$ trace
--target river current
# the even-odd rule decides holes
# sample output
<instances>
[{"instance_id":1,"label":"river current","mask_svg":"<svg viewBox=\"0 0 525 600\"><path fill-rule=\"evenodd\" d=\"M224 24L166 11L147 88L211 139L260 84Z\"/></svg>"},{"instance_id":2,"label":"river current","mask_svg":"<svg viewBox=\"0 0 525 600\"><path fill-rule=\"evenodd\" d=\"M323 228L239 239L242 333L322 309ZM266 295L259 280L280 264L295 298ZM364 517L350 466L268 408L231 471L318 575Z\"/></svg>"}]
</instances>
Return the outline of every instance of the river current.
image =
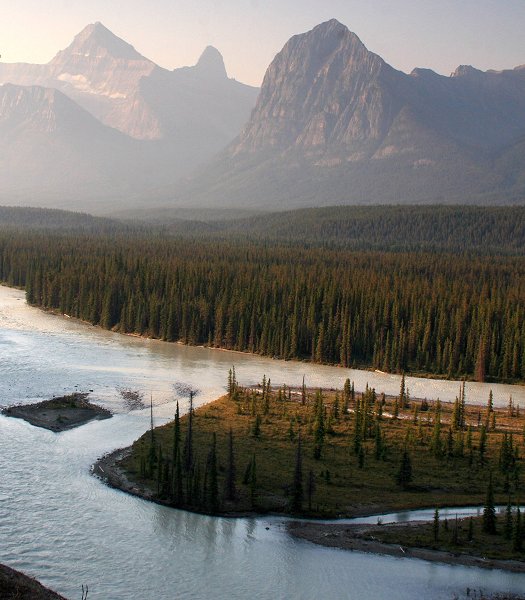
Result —
<instances>
[{"instance_id":1,"label":"river current","mask_svg":"<svg viewBox=\"0 0 525 600\"><path fill-rule=\"evenodd\" d=\"M360 391L368 383L379 392L398 394L400 381L398 376L266 359L260 357L122 336L26 306L23 292L0 286L0 405L26 403L74 391L92 391L91 399L111 409L116 416L58 435L0 415L0 561L28 573L72 600L80 597L80 585L89 585L89 600L254 599L315 599L390 600L449 599L467 587L495 591L524 591L525 575L514 574L324 548L289 537L280 518L230 519L206 517L158 506L108 488L90 474L90 466L101 454L129 444L149 427L148 409L131 410L120 391L128 389L140 391L147 402L152 394L157 424L172 418L177 397L185 408L188 387L197 390L196 404L206 403L223 393L228 369L234 364L241 384L257 383L265 373L275 383L300 384L304 375L309 386L340 387L348 376ZM485 404L491 387L497 404L506 405L510 395L525 408L525 387L467 383L467 401ZM459 382L406 378L412 396L453 400L458 392Z\"/></svg>"}]
</instances>

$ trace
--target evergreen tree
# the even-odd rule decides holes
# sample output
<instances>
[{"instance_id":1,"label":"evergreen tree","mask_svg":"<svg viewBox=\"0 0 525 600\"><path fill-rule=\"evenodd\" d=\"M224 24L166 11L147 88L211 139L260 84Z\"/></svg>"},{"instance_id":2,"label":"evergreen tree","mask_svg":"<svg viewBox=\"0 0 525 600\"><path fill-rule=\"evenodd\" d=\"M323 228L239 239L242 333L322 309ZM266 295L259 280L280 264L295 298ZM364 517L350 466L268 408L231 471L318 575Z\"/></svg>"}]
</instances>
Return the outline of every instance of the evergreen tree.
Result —
<instances>
[{"instance_id":1,"label":"evergreen tree","mask_svg":"<svg viewBox=\"0 0 525 600\"><path fill-rule=\"evenodd\" d=\"M439 518L439 510L436 506L435 512L434 510L433 525L433 534L434 540L435 542L439 541L439 531L440 527Z\"/></svg>"},{"instance_id":2,"label":"evergreen tree","mask_svg":"<svg viewBox=\"0 0 525 600\"><path fill-rule=\"evenodd\" d=\"M261 418L259 414L256 414L254 422L252 428L252 436L257 439L259 439L261 435Z\"/></svg>"},{"instance_id":3,"label":"evergreen tree","mask_svg":"<svg viewBox=\"0 0 525 600\"><path fill-rule=\"evenodd\" d=\"M513 531L513 550L520 552L523 550L523 538L522 529L521 514L519 504L516 508L516 513L514 526Z\"/></svg>"},{"instance_id":4,"label":"evergreen tree","mask_svg":"<svg viewBox=\"0 0 525 600\"><path fill-rule=\"evenodd\" d=\"M511 502L509 496L508 502L505 513L505 519L503 533L503 537L507 540L511 540L512 538L513 525L512 520L512 511Z\"/></svg>"},{"instance_id":5,"label":"evergreen tree","mask_svg":"<svg viewBox=\"0 0 525 600\"><path fill-rule=\"evenodd\" d=\"M473 517L470 517L469 520L468 528L467 539L470 542L472 542L474 538L474 522Z\"/></svg>"},{"instance_id":6,"label":"evergreen tree","mask_svg":"<svg viewBox=\"0 0 525 600\"><path fill-rule=\"evenodd\" d=\"M412 480L412 466L410 456L406 448L405 448L403 452L398 471L397 470L396 477L396 483L404 489L406 489Z\"/></svg>"},{"instance_id":7,"label":"evergreen tree","mask_svg":"<svg viewBox=\"0 0 525 600\"><path fill-rule=\"evenodd\" d=\"M492 473L490 473L488 486L487 491L486 500L483 513L483 523L482 527L484 532L490 534L496 534L496 514L494 502L494 493L493 488Z\"/></svg>"},{"instance_id":8,"label":"evergreen tree","mask_svg":"<svg viewBox=\"0 0 525 600\"><path fill-rule=\"evenodd\" d=\"M325 434L324 411L323 399L321 391L319 389L316 399L316 410L314 430L314 451L313 456L317 461L321 458L324 442Z\"/></svg>"},{"instance_id":9,"label":"evergreen tree","mask_svg":"<svg viewBox=\"0 0 525 600\"><path fill-rule=\"evenodd\" d=\"M194 392L190 391L189 401L188 424L184 450L183 456L183 460L184 468L185 473L189 473L192 468L194 463L193 446L193 418L194 414L193 407L193 402Z\"/></svg>"},{"instance_id":10,"label":"evergreen tree","mask_svg":"<svg viewBox=\"0 0 525 600\"><path fill-rule=\"evenodd\" d=\"M299 435L297 446L293 485L291 508L293 513L299 513L302 511L303 497L303 484L302 461L302 455L301 436Z\"/></svg>"},{"instance_id":11,"label":"evergreen tree","mask_svg":"<svg viewBox=\"0 0 525 600\"><path fill-rule=\"evenodd\" d=\"M174 469L176 464L178 453L179 455L180 441L180 422L179 403L177 399L176 406L176 410L174 419L173 434L172 462Z\"/></svg>"},{"instance_id":12,"label":"evergreen tree","mask_svg":"<svg viewBox=\"0 0 525 600\"><path fill-rule=\"evenodd\" d=\"M218 513L220 503L219 500L218 475L218 470L216 448L216 435L214 432L213 435L212 442L208 458L208 467L209 479L207 505L212 513Z\"/></svg>"},{"instance_id":13,"label":"evergreen tree","mask_svg":"<svg viewBox=\"0 0 525 600\"><path fill-rule=\"evenodd\" d=\"M226 476L225 489L225 499L232 502L236 500L236 471L232 428L230 426L228 441L228 464Z\"/></svg>"}]
</instances>

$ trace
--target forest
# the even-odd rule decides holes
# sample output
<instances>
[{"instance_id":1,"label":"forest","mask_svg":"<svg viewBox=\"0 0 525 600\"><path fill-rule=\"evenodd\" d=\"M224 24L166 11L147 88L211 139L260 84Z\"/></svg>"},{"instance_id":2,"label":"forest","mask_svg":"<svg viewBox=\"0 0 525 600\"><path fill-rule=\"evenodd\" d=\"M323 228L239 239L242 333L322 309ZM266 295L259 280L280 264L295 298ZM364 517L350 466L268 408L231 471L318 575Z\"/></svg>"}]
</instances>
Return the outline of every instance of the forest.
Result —
<instances>
[{"instance_id":1,"label":"forest","mask_svg":"<svg viewBox=\"0 0 525 600\"><path fill-rule=\"evenodd\" d=\"M284 359L301 359L350 367L367 367L387 371L492 381L516 382L525 379L525 261L518 243L523 232L518 209L499 209L495 230L487 226L484 233L466 235L460 251L453 240L459 239L457 209L450 228L445 228L447 209L434 209L443 229L435 238L441 249L403 250L399 243L394 250L347 248L324 243L316 232L297 242L260 237L253 240L232 233L218 238L215 234L184 237L160 228L136 227L66 230L8 224L0 227L0 279L8 284L25 288L29 304L51 309L108 329L186 343L251 352ZM477 249L485 238L485 251L500 238L501 252L486 253ZM398 242L407 237L413 219L398 229ZM464 209L466 222L480 220L471 209Z\"/></svg>"}]
</instances>

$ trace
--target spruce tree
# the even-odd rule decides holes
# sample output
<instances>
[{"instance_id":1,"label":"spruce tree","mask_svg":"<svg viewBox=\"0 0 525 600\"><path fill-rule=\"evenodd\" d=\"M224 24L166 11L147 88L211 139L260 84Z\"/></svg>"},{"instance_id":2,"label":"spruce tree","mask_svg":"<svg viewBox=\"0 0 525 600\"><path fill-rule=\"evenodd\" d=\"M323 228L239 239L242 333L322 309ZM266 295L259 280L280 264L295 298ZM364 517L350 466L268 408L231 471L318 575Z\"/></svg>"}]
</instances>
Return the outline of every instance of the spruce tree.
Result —
<instances>
[{"instance_id":1,"label":"spruce tree","mask_svg":"<svg viewBox=\"0 0 525 600\"><path fill-rule=\"evenodd\" d=\"M493 488L492 471L489 476L489 481L488 485L487 490L486 500L483 513L483 523L482 527L484 532L490 534L496 534L496 514L494 502L494 493Z\"/></svg>"},{"instance_id":2,"label":"spruce tree","mask_svg":"<svg viewBox=\"0 0 525 600\"><path fill-rule=\"evenodd\" d=\"M194 463L193 446L193 402L194 392L190 390L189 407L188 420L188 424L183 457L183 461L184 469L185 473L189 473L191 470Z\"/></svg>"},{"instance_id":3,"label":"spruce tree","mask_svg":"<svg viewBox=\"0 0 525 600\"><path fill-rule=\"evenodd\" d=\"M439 531L440 527L439 518L439 510L436 506L435 512L434 510L433 525L433 534L434 540L436 543L439 539Z\"/></svg>"},{"instance_id":4,"label":"spruce tree","mask_svg":"<svg viewBox=\"0 0 525 600\"><path fill-rule=\"evenodd\" d=\"M398 471L397 470L396 477L396 482L404 489L406 489L412 480L412 469L411 460L407 449L405 448L403 452Z\"/></svg>"},{"instance_id":5,"label":"spruce tree","mask_svg":"<svg viewBox=\"0 0 525 600\"><path fill-rule=\"evenodd\" d=\"M233 432L230 426L228 441L228 464L226 476L225 495L225 499L232 502L236 500L236 471L234 451L233 436Z\"/></svg>"},{"instance_id":6,"label":"spruce tree","mask_svg":"<svg viewBox=\"0 0 525 600\"><path fill-rule=\"evenodd\" d=\"M519 504L516 508L516 513L514 526L513 533L513 550L519 552L523 551L523 540L522 529L521 514Z\"/></svg>"},{"instance_id":7,"label":"spruce tree","mask_svg":"<svg viewBox=\"0 0 525 600\"><path fill-rule=\"evenodd\" d=\"M208 493L207 504L211 513L218 513L220 502L219 503L218 471L216 447L216 434L213 432L212 442L208 458L208 472L209 476Z\"/></svg>"},{"instance_id":8,"label":"spruce tree","mask_svg":"<svg viewBox=\"0 0 525 600\"><path fill-rule=\"evenodd\" d=\"M505 512L505 519L503 533L503 537L507 540L511 540L512 538L513 525L512 520L512 510L511 503L509 495L508 503Z\"/></svg>"},{"instance_id":9,"label":"spruce tree","mask_svg":"<svg viewBox=\"0 0 525 600\"><path fill-rule=\"evenodd\" d=\"M293 486L291 507L292 513L299 513L302 511L303 497L303 484L302 461L302 454L301 435L299 434L296 452L296 459L295 464Z\"/></svg>"},{"instance_id":10,"label":"spruce tree","mask_svg":"<svg viewBox=\"0 0 525 600\"><path fill-rule=\"evenodd\" d=\"M311 470L309 471L307 491L308 499L308 509L311 513L312 507L312 502L313 496L315 492L316 487L315 484L315 476L314 472Z\"/></svg>"}]
</instances>

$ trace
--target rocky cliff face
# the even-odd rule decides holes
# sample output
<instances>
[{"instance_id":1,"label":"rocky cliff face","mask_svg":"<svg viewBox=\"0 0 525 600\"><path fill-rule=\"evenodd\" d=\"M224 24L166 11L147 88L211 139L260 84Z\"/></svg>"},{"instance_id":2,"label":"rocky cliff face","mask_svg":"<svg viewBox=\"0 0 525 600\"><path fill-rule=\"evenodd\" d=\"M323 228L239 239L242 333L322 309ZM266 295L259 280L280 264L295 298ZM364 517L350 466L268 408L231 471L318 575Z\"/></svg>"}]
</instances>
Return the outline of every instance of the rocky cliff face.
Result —
<instances>
[{"instance_id":1,"label":"rocky cliff face","mask_svg":"<svg viewBox=\"0 0 525 600\"><path fill-rule=\"evenodd\" d=\"M282 150L293 148L315 156L327 152L342 161L403 152L411 147L399 139L397 146L392 145L393 129L403 120L405 132L410 119L415 130L424 127L452 140L486 147L508 142L521 133L525 133L525 81L522 68L512 71L483 73L471 67L460 67L449 79L427 70L417 69L409 76L392 68L379 57L366 49L357 36L335 19L315 27L312 31L291 38L269 67L252 117L239 138L231 147L232 156L271 148ZM389 146L381 146L389 136Z\"/></svg>"},{"instance_id":2,"label":"rocky cliff face","mask_svg":"<svg viewBox=\"0 0 525 600\"><path fill-rule=\"evenodd\" d=\"M305 34L292 37L268 68L252 118L234 148L234 152L251 151L266 147L285 148L291 145L305 149L324 147L328 145L353 147L358 142L366 142L380 139L387 131L399 107L397 99L386 91L396 73L380 57L368 51L357 36L335 19L317 27Z\"/></svg>"}]
</instances>

